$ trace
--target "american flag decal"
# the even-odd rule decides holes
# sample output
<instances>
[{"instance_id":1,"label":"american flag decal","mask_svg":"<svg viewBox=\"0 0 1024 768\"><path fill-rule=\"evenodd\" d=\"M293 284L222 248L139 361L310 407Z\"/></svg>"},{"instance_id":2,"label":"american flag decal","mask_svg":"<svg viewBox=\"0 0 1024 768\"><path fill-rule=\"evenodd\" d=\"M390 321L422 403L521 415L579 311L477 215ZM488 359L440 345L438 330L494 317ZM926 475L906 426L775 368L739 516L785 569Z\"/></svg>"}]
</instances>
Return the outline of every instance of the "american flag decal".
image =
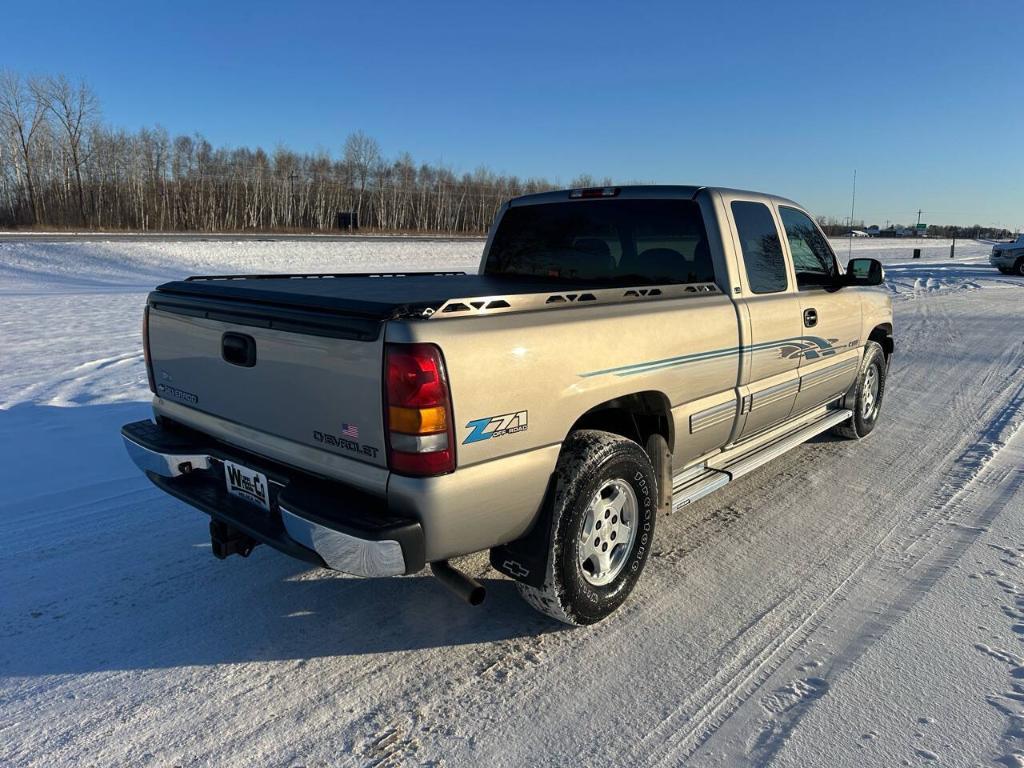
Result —
<instances>
[{"instance_id":1,"label":"american flag decal","mask_svg":"<svg viewBox=\"0 0 1024 768\"><path fill-rule=\"evenodd\" d=\"M346 437L355 440L359 440L359 427L353 424L342 423L341 428L341 434Z\"/></svg>"}]
</instances>

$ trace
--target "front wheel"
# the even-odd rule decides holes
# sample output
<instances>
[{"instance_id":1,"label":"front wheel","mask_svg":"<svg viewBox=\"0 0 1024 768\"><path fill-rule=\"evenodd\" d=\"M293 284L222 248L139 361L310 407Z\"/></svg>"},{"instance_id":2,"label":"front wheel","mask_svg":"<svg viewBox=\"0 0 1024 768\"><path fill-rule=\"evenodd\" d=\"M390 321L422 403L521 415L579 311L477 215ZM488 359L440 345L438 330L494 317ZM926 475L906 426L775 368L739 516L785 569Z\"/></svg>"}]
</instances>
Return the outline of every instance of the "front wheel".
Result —
<instances>
[{"instance_id":1,"label":"front wheel","mask_svg":"<svg viewBox=\"0 0 1024 768\"><path fill-rule=\"evenodd\" d=\"M658 495L656 477L649 457L637 443L614 434L593 430L582 430L572 434L565 443L556 471L555 489L549 502L551 523L550 548L544 582L540 589L518 582L517 587L526 601L539 611L568 624L585 625L597 622L609 615L625 601L639 578L648 557L654 532Z\"/></svg>"},{"instance_id":2,"label":"front wheel","mask_svg":"<svg viewBox=\"0 0 1024 768\"><path fill-rule=\"evenodd\" d=\"M833 428L834 433L850 439L860 439L866 437L876 425L884 393L888 365L885 354L880 344L870 340L865 347L865 352L857 378L846 396L846 407L854 411L851 419Z\"/></svg>"},{"instance_id":3,"label":"front wheel","mask_svg":"<svg viewBox=\"0 0 1024 768\"><path fill-rule=\"evenodd\" d=\"M1013 270L1013 274L1024 276L1024 256L1016 261Z\"/></svg>"}]
</instances>

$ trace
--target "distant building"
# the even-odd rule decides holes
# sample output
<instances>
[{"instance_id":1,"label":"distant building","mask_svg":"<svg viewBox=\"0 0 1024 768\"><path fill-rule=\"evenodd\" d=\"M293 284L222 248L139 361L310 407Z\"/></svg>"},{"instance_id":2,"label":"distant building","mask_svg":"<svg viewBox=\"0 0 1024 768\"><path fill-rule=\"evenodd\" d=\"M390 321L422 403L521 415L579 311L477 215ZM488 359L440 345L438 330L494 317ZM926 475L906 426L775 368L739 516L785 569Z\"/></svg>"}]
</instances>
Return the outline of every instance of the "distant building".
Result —
<instances>
[{"instance_id":1,"label":"distant building","mask_svg":"<svg viewBox=\"0 0 1024 768\"><path fill-rule=\"evenodd\" d=\"M866 232L869 237L877 237L880 233L880 229L878 225L872 225L867 228Z\"/></svg>"}]
</instances>

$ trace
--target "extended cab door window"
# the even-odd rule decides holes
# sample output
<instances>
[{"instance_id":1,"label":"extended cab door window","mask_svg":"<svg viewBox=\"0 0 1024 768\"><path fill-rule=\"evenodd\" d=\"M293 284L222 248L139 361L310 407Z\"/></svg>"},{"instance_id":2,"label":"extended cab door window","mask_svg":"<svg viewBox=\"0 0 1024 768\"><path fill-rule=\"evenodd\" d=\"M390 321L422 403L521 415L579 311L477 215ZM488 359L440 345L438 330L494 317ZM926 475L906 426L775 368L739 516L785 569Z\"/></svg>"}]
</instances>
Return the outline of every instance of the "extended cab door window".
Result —
<instances>
[{"instance_id":1,"label":"extended cab door window","mask_svg":"<svg viewBox=\"0 0 1024 768\"><path fill-rule=\"evenodd\" d=\"M780 205L779 212L786 232L799 288L830 286L834 284L838 275L838 270L833 252L820 231L809 217L801 211Z\"/></svg>"},{"instance_id":2,"label":"extended cab door window","mask_svg":"<svg viewBox=\"0 0 1024 768\"><path fill-rule=\"evenodd\" d=\"M761 203L742 201L734 201L731 205L749 285L753 293L761 294L785 291L788 287L788 277L778 231L770 210L767 206Z\"/></svg>"}]
</instances>

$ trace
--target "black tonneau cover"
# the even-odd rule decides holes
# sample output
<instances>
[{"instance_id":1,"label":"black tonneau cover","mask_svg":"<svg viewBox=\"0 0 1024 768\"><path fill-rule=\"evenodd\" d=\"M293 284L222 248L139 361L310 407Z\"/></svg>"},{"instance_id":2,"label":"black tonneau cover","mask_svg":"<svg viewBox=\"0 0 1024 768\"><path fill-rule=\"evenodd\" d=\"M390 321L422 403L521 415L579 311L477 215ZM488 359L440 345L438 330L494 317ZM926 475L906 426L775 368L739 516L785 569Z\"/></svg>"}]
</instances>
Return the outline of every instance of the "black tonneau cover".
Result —
<instances>
[{"instance_id":1,"label":"black tonneau cover","mask_svg":"<svg viewBox=\"0 0 1024 768\"><path fill-rule=\"evenodd\" d=\"M162 284L157 289L158 294L210 299L220 302L235 302L346 314L377 320L384 320L439 307L451 299L516 295L586 289L585 285L574 285L558 280L550 281L459 273L411 273L399 275L306 275L202 277Z\"/></svg>"}]
</instances>

